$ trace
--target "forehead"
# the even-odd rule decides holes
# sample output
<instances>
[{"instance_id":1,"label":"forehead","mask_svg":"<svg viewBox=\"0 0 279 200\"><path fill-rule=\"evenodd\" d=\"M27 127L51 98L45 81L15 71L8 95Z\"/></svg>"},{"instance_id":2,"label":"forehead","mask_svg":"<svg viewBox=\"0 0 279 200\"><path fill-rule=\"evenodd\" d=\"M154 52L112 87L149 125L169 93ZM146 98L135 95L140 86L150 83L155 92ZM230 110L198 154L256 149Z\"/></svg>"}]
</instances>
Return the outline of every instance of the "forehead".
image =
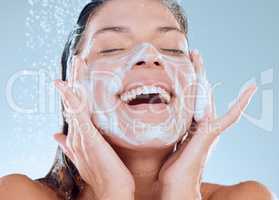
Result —
<instances>
[{"instance_id":1,"label":"forehead","mask_svg":"<svg viewBox=\"0 0 279 200\"><path fill-rule=\"evenodd\" d=\"M126 26L131 28L135 30L137 29L146 30L160 26L171 26L175 27L180 28L180 26L173 14L165 4L163 4L161 0L110 0L105 3L95 14L89 21L89 27L93 33L99 29L108 26Z\"/></svg>"}]
</instances>

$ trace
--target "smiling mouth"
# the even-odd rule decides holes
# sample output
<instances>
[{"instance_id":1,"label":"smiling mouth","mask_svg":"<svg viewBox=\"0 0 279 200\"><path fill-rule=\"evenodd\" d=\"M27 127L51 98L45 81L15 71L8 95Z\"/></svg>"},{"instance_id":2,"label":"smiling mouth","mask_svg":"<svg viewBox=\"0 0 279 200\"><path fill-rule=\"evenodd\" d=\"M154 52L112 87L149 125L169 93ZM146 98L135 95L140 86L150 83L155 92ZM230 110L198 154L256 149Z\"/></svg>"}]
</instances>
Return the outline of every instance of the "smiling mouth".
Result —
<instances>
[{"instance_id":1,"label":"smiling mouth","mask_svg":"<svg viewBox=\"0 0 279 200\"><path fill-rule=\"evenodd\" d=\"M142 86L144 87L139 87L126 92L119 96L122 102L123 102L130 106L135 106L145 104L166 104L166 105L170 104L172 98L172 94L171 94L164 89L160 87L148 86Z\"/></svg>"},{"instance_id":2,"label":"smiling mouth","mask_svg":"<svg viewBox=\"0 0 279 200\"><path fill-rule=\"evenodd\" d=\"M163 103L164 104L168 104L167 100L160 96L160 94L156 93L152 93L154 94L149 94L137 95L136 98L128 102L128 105L133 106L133 105L148 104L159 104Z\"/></svg>"}]
</instances>

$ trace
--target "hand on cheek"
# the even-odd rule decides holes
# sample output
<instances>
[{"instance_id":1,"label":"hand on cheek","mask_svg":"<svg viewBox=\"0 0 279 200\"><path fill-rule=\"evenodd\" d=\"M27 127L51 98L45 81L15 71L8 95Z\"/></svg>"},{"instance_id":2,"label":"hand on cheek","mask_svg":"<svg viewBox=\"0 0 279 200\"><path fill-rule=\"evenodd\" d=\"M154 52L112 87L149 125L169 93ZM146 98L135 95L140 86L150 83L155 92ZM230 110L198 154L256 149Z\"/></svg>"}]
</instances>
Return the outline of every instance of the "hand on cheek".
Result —
<instances>
[{"instance_id":1,"label":"hand on cheek","mask_svg":"<svg viewBox=\"0 0 279 200\"><path fill-rule=\"evenodd\" d=\"M256 85L251 85L242 93L238 100L229 110L225 115L219 118L216 118L214 99L210 89L209 90L210 98L208 98L208 105L203 115L199 121L193 121L192 128L187 131L192 136L190 140L186 140L181 144L179 146L177 151L169 158L160 171L159 180L161 187L162 195L162 199L166 200L177 199L201 199L201 193L200 193L202 174L206 164L206 162L212 148L218 140L222 132L240 119L242 113L248 104L256 90ZM197 74L201 74L204 72L203 65L203 61L200 55L196 50L191 53L191 59Z\"/></svg>"},{"instance_id":2,"label":"hand on cheek","mask_svg":"<svg viewBox=\"0 0 279 200\"><path fill-rule=\"evenodd\" d=\"M134 185L134 181L132 176L126 167L111 147L105 140L95 127L90 118L90 113L86 104L86 98L84 93L77 87L82 69L85 69L85 63L80 59L78 57L73 68L73 73L69 82L64 82L60 80L55 81L55 85L63 101L64 106L69 127L67 136L61 133L55 134L54 137L59 144L66 156L71 160L78 170L82 178L92 189L95 195L94 199L133 199Z\"/></svg>"}]
</instances>

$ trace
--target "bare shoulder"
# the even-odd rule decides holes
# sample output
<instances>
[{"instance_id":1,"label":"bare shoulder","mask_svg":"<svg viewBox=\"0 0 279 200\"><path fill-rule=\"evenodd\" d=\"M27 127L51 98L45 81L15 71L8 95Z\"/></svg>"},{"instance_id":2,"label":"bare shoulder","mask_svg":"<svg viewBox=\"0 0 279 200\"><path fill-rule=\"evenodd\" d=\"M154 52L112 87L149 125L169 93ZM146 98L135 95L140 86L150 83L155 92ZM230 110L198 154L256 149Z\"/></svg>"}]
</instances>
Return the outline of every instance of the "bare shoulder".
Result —
<instances>
[{"instance_id":1,"label":"bare shoulder","mask_svg":"<svg viewBox=\"0 0 279 200\"><path fill-rule=\"evenodd\" d=\"M59 200L56 196L56 194L48 188L37 182L36 182L28 177L28 176L20 174L11 174L1 177L0 178L0 199L15 200L21 200L23 196L24 197L29 200Z\"/></svg>"},{"instance_id":2,"label":"bare shoulder","mask_svg":"<svg viewBox=\"0 0 279 200\"><path fill-rule=\"evenodd\" d=\"M265 185L259 182L250 180L252 181L250 181L240 182L240 183L232 185L219 185L217 184L217 187L213 188L210 194L204 199L207 200L221 200L225 199L230 200L278 200L274 193L268 189ZM208 183L207 187L210 188L211 183ZM216 184L212 184L213 186L216 185Z\"/></svg>"},{"instance_id":3,"label":"bare shoulder","mask_svg":"<svg viewBox=\"0 0 279 200\"><path fill-rule=\"evenodd\" d=\"M201 188L202 200L209 200L209 197L212 196L213 193L219 189L225 186L223 185L217 184L215 183L203 182L201 186Z\"/></svg>"}]
</instances>

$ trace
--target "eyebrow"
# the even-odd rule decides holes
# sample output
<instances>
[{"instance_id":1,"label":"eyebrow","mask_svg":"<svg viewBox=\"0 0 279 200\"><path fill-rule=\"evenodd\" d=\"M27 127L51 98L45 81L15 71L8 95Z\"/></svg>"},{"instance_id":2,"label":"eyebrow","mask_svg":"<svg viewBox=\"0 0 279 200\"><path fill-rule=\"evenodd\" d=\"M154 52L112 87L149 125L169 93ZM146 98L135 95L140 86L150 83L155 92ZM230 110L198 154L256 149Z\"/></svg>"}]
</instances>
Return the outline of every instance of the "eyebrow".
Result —
<instances>
[{"instance_id":1,"label":"eyebrow","mask_svg":"<svg viewBox=\"0 0 279 200\"><path fill-rule=\"evenodd\" d=\"M109 27L101 28L100 30L96 31L95 35L97 35L107 32L113 32L122 33L126 33L130 32L129 28L121 26L112 26L114 27Z\"/></svg>"},{"instance_id":2,"label":"eyebrow","mask_svg":"<svg viewBox=\"0 0 279 200\"><path fill-rule=\"evenodd\" d=\"M97 31L96 31L94 35L98 35L106 32L125 33L130 33L131 31L128 27L120 26L113 26L111 27L106 27L102 28ZM184 32L178 28L176 27L168 26L164 26L162 27L158 27L156 30L156 32L162 33L166 33L172 31L173 31L184 34Z\"/></svg>"}]
</instances>

